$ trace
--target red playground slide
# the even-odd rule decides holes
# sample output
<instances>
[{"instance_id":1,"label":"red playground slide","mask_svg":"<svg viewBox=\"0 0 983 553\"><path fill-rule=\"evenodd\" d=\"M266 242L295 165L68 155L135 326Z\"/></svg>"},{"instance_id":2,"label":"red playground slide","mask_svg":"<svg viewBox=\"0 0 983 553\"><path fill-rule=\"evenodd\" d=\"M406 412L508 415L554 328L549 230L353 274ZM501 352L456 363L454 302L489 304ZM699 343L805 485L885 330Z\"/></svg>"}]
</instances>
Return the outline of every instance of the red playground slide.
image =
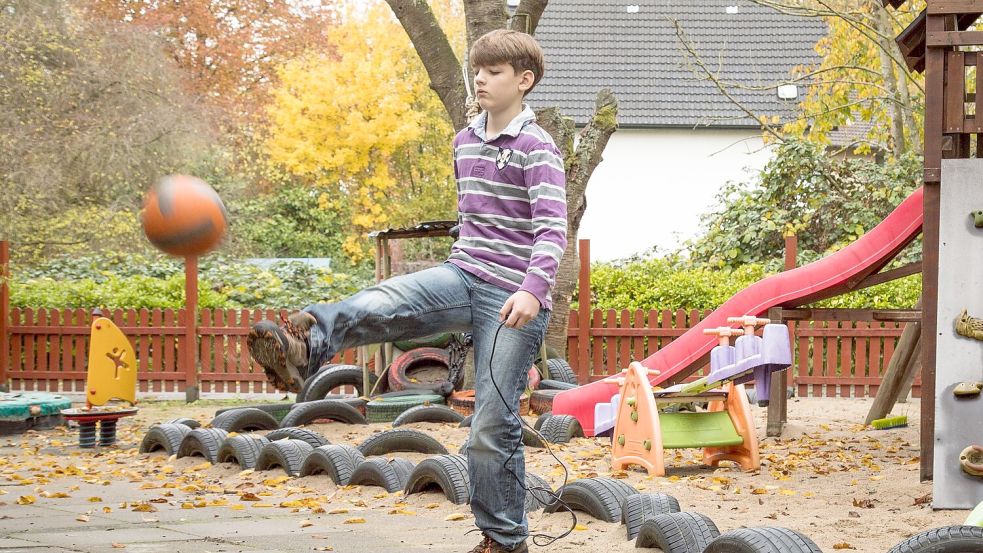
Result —
<instances>
[{"instance_id":1,"label":"red playground slide","mask_svg":"<svg viewBox=\"0 0 983 553\"><path fill-rule=\"evenodd\" d=\"M749 315L762 316L770 307L802 305L829 296L823 292L841 286L852 278L878 270L920 233L923 219L922 200L922 188L918 188L879 224L847 247L813 263L763 279L739 292L695 326L663 348L641 362L645 367L661 371L660 375L651 377L652 385L661 384L686 369L717 345L717 337L703 334L703 329L729 325L726 317ZM573 415L577 418L587 436L594 436L594 407L597 403L609 402L619 388L613 381L601 380L570 390L564 391L555 396L552 409L553 414Z\"/></svg>"}]
</instances>

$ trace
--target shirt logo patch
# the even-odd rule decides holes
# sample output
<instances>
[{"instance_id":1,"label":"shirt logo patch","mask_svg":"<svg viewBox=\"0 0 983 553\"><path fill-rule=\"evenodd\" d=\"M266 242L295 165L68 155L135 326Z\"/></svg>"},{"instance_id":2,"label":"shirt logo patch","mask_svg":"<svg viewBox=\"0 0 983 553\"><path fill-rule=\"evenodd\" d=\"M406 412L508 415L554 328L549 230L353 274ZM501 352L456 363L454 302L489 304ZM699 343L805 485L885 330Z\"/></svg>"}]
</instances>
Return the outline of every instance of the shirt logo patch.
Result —
<instances>
[{"instance_id":1,"label":"shirt logo patch","mask_svg":"<svg viewBox=\"0 0 983 553\"><path fill-rule=\"evenodd\" d=\"M496 165L497 169L501 171L503 169L507 166L513 154L513 150L506 148L500 150L497 156L496 161Z\"/></svg>"},{"instance_id":2,"label":"shirt logo patch","mask_svg":"<svg viewBox=\"0 0 983 553\"><path fill-rule=\"evenodd\" d=\"M471 176L479 178L483 178L485 174L485 167L481 165L475 165L472 169Z\"/></svg>"}]
</instances>

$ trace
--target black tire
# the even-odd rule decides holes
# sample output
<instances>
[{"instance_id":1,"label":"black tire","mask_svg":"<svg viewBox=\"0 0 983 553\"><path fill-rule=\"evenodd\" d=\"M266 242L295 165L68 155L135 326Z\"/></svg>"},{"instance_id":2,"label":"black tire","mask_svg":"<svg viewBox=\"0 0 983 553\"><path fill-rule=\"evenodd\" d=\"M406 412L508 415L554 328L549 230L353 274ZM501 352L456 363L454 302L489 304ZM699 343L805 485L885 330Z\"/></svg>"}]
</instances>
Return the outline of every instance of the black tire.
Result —
<instances>
[{"instance_id":1,"label":"black tire","mask_svg":"<svg viewBox=\"0 0 983 553\"><path fill-rule=\"evenodd\" d=\"M620 480L604 477L579 479L568 484L556 492L562 501L574 510L585 512L597 519L607 522L620 522L622 515L621 506L627 496L639 493L632 486ZM547 513L555 512L563 506L558 502L544 508Z\"/></svg>"},{"instance_id":2,"label":"black tire","mask_svg":"<svg viewBox=\"0 0 983 553\"><path fill-rule=\"evenodd\" d=\"M349 484L351 477L358 465L365 460L363 455L355 448L347 445L335 444L328 444L315 448L305 459L300 471L300 476L305 476L325 474L337 485L345 485Z\"/></svg>"},{"instance_id":3,"label":"black tire","mask_svg":"<svg viewBox=\"0 0 983 553\"><path fill-rule=\"evenodd\" d=\"M198 421L190 418L176 418L178 419L173 419L162 424L181 424L186 426L192 429L198 428L202 425Z\"/></svg>"},{"instance_id":4,"label":"black tire","mask_svg":"<svg viewBox=\"0 0 983 553\"><path fill-rule=\"evenodd\" d=\"M234 463L239 465L243 469L251 469L255 468L256 462L263 447L270 442L266 437L257 435L243 434L228 437L224 440L217 453L216 463Z\"/></svg>"},{"instance_id":5,"label":"black tire","mask_svg":"<svg viewBox=\"0 0 983 553\"><path fill-rule=\"evenodd\" d=\"M163 450L169 456L177 453L183 440L193 429L183 424L173 423L166 423L153 425L144 437L139 447L139 453L151 453Z\"/></svg>"},{"instance_id":6,"label":"black tire","mask_svg":"<svg viewBox=\"0 0 983 553\"><path fill-rule=\"evenodd\" d=\"M541 430L542 426L546 420L552 416L552 412L550 410L539 415L533 426L534 429L538 431Z\"/></svg>"},{"instance_id":7,"label":"black tire","mask_svg":"<svg viewBox=\"0 0 983 553\"><path fill-rule=\"evenodd\" d=\"M368 459L359 464L355 470L348 485L368 485L382 487L391 493L403 490L414 467L413 463L405 459L376 457L377 458Z\"/></svg>"},{"instance_id":8,"label":"black tire","mask_svg":"<svg viewBox=\"0 0 983 553\"><path fill-rule=\"evenodd\" d=\"M230 432L249 432L271 430L279 427L278 421L269 413L259 409L246 407L227 411L218 415L211 421L210 426L214 428L220 428Z\"/></svg>"},{"instance_id":9,"label":"black tire","mask_svg":"<svg viewBox=\"0 0 983 553\"><path fill-rule=\"evenodd\" d=\"M715 539L705 548L704 553L822 553L819 547L809 538L795 531L777 527L763 527L761 528L745 528L726 532ZM937 551L928 548L925 553Z\"/></svg>"},{"instance_id":10,"label":"black tire","mask_svg":"<svg viewBox=\"0 0 983 553\"><path fill-rule=\"evenodd\" d=\"M455 504L461 505L469 503L470 499L469 489L470 483L466 458L461 455L441 455L425 459L415 467L409 476L404 489L405 495L423 492L433 487L439 488L448 500Z\"/></svg>"},{"instance_id":11,"label":"black tire","mask_svg":"<svg viewBox=\"0 0 983 553\"><path fill-rule=\"evenodd\" d=\"M541 374L546 366L546 360L557 358L563 358L565 354L548 345L545 346L546 359L545 361L541 355L542 351L537 352L535 363Z\"/></svg>"},{"instance_id":12,"label":"black tire","mask_svg":"<svg viewBox=\"0 0 983 553\"><path fill-rule=\"evenodd\" d=\"M448 454L446 448L437 440L431 436L418 430L404 428L384 431L371 436L357 446L364 456L385 455L395 452L417 452L429 454Z\"/></svg>"},{"instance_id":13,"label":"black tire","mask_svg":"<svg viewBox=\"0 0 983 553\"><path fill-rule=\"evenodd\" d=\"M376 398L366 404L366 418L369 423L386 422L392 422L401 414L414 406L435 404L440 405L445 403L444 397L437 394L431 394L413 393L415 394L382 397Z\"/></svg>"},{"instance_id":14,"label":"black tire","mask_svg":"<svg viewBox=\"0 0 983 553\"><path fill-rule=\"evenodd\" d=\"M285 439L291 439L300 440L308 443L314 448L330 444L330 441L322 435L312 430L294 427L288 427L275 430L269 433L265 437L270 441L275 441Z\"/></svg>"},{"instance_id":15,"label":"black tire","mask_svg":"<svg viewBox=\"0 0 983 553\"><path fill-rule=\"evenodd\" d=\"M199 428L194 429L187 433L181 443L177 453L178 458L189 456L202 456L214 465L220 445L228 437L228 432L223 429L217 428Z\"/></svg>"},{"instance_id":16,"label":"black tire","mask_svg":"<svg viewBox=\"0 0 983 553\"><path fill-rule=\"evenodd\" d=\"M635 544L635 548L659 548L665 553L702 553L707 547L720 533L715 524L707 517L699 513L689 512L674 512L676 513L659 514L645 520L641 526ZM793 550L781 550L785 553L792 553Z\"/></svg>"},{"instance_id":17,"label":"black tire","mask_svg":"<svg viewBox=\"0 0 983 553\"><path fill-rule=\"evenodd\" d=\"M394 342L394 346L404 352L425 347L436 348L445 348L450 343L452 336L450 333L440 333L438 334L430 335L414 339L404 340Z\"/></svg>"},{"instance_id":18,"label":"black tire","mask_svg":"<svg viewBox=\"0 0 983 553\"><path fill-rule=\"evenodd\" d=\"M963 553L979 551L983 551L983 528L975 526L958 525L929 530L916 535L890 549L888 553Z\"/></svg>"},{"instance_id":19,"label":"black tire","mask_svg":"<svg viewBox=\"0 0 983 553\"><path fill-rule=\"evenodd\" d=\"M526 472L525 482L526 492L524 507L526 513L537 511L551 504L554 500L551 494L552 488L546 480L530 472Z\"/></svg>"},{"instance_id":20,"label":"black tire","mask_svg":"<svg viewBox=\"0 0 983 553\"><path fill-rule=\"evenodd\" d=\"M464 427L470 428L473 418L473 414L467 416L462 419L459 425L459 427L463 428Z\"/></svg>"},{"instance_id":21,"label":"black tire","mask_svg":"<svg viewBox=\"0 0 983 553\"><path fill-rule=\"evenodd\" d=\"M393 427L419 422L440 422L459 423L465 419L463 415L444 405L420 405L411 408L400 414L392 423Z\"/></svg>"},{"instance_id":22,"label":"black tire","mask_svg":"<svg viewBox=\"0 0 983 553\"><path fill-rule=\"evenodd\" d=\"M680 507L677 499L671 495L660 493L632 494L626 497L622 507L622 522L626 527L628 540L636 538L644 521L653 516L680 512Z\"/></svg>"},{"instance_id":23,"label":"black tire","mask_svg":"<svg viewBox=\"0 0 983 553\"><path fill-rule=\"evenodd\" d=\"M285 439L270 442L263 447L256 461L255 469L259 471L270 470L280 467L290 476L298 475L307 456L313 451L313 447L305 441L292 439Z\"/></svg>"},{"instance_id":24,"label":"black tire","mask_svg":"<svg viewBox=\"0 0 983 553\"><path fill-rule=\"evenodd\" d=\"M338 365L331 363L325 363L312 375L306 377L301 389L297 394L295 402L300 403L306 401L306 397L310 386L316 376L322 372Z\"/></svg>"},{"instance_id":25,"label":"black tire","mask_svg":"<svg viewBox=\"0 0 983 553\"><path fill-rule=\"evenodd\" d=\"M367 391L363 385L363 368L353 365L335 365L317 373L306 381L302 389L303 401L299 394L297 403L315 401L325 398L334 388L345 385L353 386L357 391L356 396L365 396L373 387L377 379L373 372L369 371L370 384Z\"/></svg>"},{"instance_id":26,"label":"black tire","mask_svg":"<svg viewBox=\"0 0 983 553\"><path fill-rule=\"evenodd\" d=\"M576 373L565 359L557 358L552 358L547 360L547 365L549 380L552 380L575 385L575 387L578 383ZM541 382L540 387L543 387Z\"/></svg>"},{"instance_id":27,"label":"black tire","mask_svg":"<svg viewBox=\"0 0 983 553\"><path fill-rule=\"evenodd\" d=\"M328 419L350 424L366 424L366 419L355 407L339 400L316 400L299 404L286 415L281 422L281 428L292 427L308 424L320 419Z\"/></svg>"},{"instance_id":28,"label":"black tire","mask_svg":"<svg viewBox=\"0 0 983 553\"><path fill-rule=\"evenodd\" d=\"M576 384L572 384L557 380L547 379L541 381L537 389L542 390L558 390L560 391L572 389L579 387Z\"/></svg>"},{"instance_id":29,"label":"black tire","mask_svg":"<svg viewBox=\"0 0 983 553\"><path fill-rule=\"evenodd\" d=\"M295 403L279 403L275 404L261 404L232 407L220 409L215 412L216 417L230 411L245 408L252 408L261 410L268 413L278 421L280 421L289 411L294 404Z\"/></svg>"},{"instance_id":30,"label":"black tire","mask_svg":"<svg viewBox=\"0 0 983 553\"><path fill-rule=\"evenodd\" d=\"M548 390L538 389L533 391L530 397L530 410L535 413L540 414L547 412L551 412L554 397L563 390Z\"/></svg>"},{"instance_id":31,"label":"black tire","mask_svg":"<svg viewBox=\"0 0 983 553\"><path fill-rule=\"evenodd\" d=\"M570 415L553 415L544 421L540 430L543 438L552 443L566 443L575 437L584 437L584 433L578 420L574 417Z\"/></svg>"}]
</instances>

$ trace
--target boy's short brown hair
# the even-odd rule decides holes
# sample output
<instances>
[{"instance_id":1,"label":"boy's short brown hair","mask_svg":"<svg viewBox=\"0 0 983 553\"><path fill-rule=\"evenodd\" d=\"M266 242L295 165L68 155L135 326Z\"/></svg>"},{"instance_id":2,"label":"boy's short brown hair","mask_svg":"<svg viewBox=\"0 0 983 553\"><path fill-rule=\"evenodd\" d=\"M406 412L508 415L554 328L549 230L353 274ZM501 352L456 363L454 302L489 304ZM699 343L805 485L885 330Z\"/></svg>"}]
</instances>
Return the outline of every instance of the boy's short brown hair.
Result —
<instances>
[{"instance_id":1,"label":"boy's short brown hair","mask_svg":"<svg viewBox=\"0 0 983 553\"><path fill-rule=\"evenodd\" d=\"M527 70L532 71L534 75L534 81L532 86L525 94L531 92L542 78L545 69L543 52L539 44L531 35L513 30L500 29L486 33L473 43L470 53L470 63L472 67L485 67L505 63L510 64L517 74Z\"/></svg>"}]
</instances>

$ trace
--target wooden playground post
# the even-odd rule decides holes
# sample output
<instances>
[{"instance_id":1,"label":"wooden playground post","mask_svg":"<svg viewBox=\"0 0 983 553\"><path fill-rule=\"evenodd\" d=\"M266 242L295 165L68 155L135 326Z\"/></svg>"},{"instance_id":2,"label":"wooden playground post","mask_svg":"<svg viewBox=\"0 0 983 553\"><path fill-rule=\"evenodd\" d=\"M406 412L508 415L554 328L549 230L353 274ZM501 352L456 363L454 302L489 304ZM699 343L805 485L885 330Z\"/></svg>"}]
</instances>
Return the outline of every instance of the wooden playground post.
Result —
<instances>
[{"instance_id":1,"label":"wooden playground post","mask_svg":"<svg viewBox=\"0 0 983 553\"><path fill-rule=\"evenodd\" d=\"M790 366L787 370L773 372L769 397L768 418L766 429L766 436L776 437L781 435L784 424L787 420L787 389L789 380L788 373L795 368ZM797 264L797 236L793 234L785 237L784 271L793 270ZM770 309L767 317L776 323L782 322L781 307ZM789 331L791 336L791 327Z\"/></svg>"},{"instance_id":2,"label":"wooden playground post","mask_svg":"<svg viewBox=\"0 0 983 553\"><path fill-rule=\"evenodd\" d=\"M185 373L185 387L186 401L190 403L198 399L200 391L198 383L197 329L198 309L198 256L187 256L185 260L185 289L186 293L184 331L184 348L182 352L182 361Z\"/></svg>"},{"instance_id":3,"label":"wooden playground post","mask_svg":"<svg viewBox=\"0 0 983 553\"><path fill-rule=\"evenodd\" d=\"M589 352L590 342L590 314L591 310L590 301L590 239L579 239L578 244L579 267L578 286L578 367L576 367L578 382L585 384L590 382L590 356Z\"/></svg>"},{"instance_id":4,"label":"wooden playground post","mask_svg":"<svg viewBox=\"0 0 983 553\"><path fill-rule=\"evenodd\" d=\"M9 326L9 285L8 281L10 276L9 266L10 258L8 241L4 240L0 242L0 391L9 391L8 374L10 359Z\"/></svg>"}]
</instances>

